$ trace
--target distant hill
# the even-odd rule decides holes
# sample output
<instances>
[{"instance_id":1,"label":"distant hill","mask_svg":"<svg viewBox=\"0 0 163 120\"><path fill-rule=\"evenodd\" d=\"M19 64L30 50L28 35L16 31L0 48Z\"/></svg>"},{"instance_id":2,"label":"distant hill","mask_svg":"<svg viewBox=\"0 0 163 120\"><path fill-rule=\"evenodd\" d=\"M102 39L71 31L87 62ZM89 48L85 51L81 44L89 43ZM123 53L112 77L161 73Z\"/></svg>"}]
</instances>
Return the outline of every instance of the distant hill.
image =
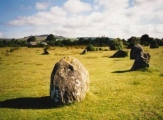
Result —
<instances>
[{"instance_id":1,"label":"distant hill","mask_svg":"<svg viewBox=\"0 0 163 120\"><path fill-rule=\"evenodd\" d=\"M54 35L54 37L58 40L68 39L73 40L79 40L81 38L87 39L91 38L93 40L97 38L98 37L83 37L71 38L67 38L62 36ZM46 39L48 35L51 35L49 34L44 34L40 35L34 35L37 41L42 41ZM26 40L30 37L32 36L27 36L23 38L16 38L19 40ZM11 40L12 38L11 39L7 38L0 38L0 40ZM115 38L110 38L108 39L112 40Z\"/></svg>"},{"instance_id":2,"label":"distant hill","mask_svg":"<svg viewBox=\"0 0 163 120\"><path fill-rule=\"evenodd\" d=\"M42 35L35 35L36 40L39 41L45 40L49 34L46 34ZM65 39L65 37L61 36L54 35L55 38L58 39ZM28 37L20 38L20 40L26 40L30 37L32 36L26 36Z\"/></svg>"}]
</instances>

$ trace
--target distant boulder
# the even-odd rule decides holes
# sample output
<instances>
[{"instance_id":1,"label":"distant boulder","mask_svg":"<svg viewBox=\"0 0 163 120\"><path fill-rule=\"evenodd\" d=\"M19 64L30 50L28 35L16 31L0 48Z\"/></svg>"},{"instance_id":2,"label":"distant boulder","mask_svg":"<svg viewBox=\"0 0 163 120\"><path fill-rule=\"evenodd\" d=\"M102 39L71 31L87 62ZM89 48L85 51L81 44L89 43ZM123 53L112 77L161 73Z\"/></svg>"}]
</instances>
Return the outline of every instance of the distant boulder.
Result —
<instances>
[{"instance_id":1,"label":"distant boulder","mask_svg":"<svg viewBox=\"0 0 163 120\"><path fill-rule=\"evenodd\" d=\"M81 52L81 56L82 54L86 54L87 53L87 49L84 49L82 53Z\"/></svg>"},{"instance_id":2,"label":"distant boulder","mask_svg":"<svg viewBox=\"0 0 163 120\"><path fill-rule=\"evenodd\" d=\"M113 58L122 58L128 56L128 52L127 51L119 50L112 56L110 57Z\"/></svg>"},{"instance_id":3,"label":"distant boulder","mask_svg":"<svg viewBox=\"0 0 163 120\"><path fill-rule=\"evenodd\" d=\"M147 68L149 67L149 61L151 57L151 55L149 53L141 52L137 54L136 58L132 67L131 70L135 70Z\"/></svg>"},{"instance_id":4,"label":"distant boulder","mask_svg":"<svg viewBox=\"0 0 163 120\"><path fill-rule=\"evenodd\" d=\"M44 54L49 54L49 53L47 49L48 48L44 48Z\"/></svg>"},{"instance_id":5,"label":"distant boulder","mask_svg":"<svg viewBox=\"0 0 163 120\"><path fill-rule=\"evenodd\" d=\"M130 55L130 59L136 59L136 58L139 53L144 51L142 46L139 44L135 45L133 45L135 46L131 48Z\"/></svg>"},{"instance_id":6,"label":"distant boulder","mask_svg":"<svg viewBox=\"0 0 163 120\"><path fill-rule=\"evenodd\" d=\"M57 104L64 104L71 103L77 101L79 102L85 98L85 96L89 89L89 74L85 67L75 58L71 57L65 57L56 63L53 70L51 74L50 89L50 95L52 100Z\"/></svg>"},{"instance_id":7,"label":"distant boulder","mask_svg":"<svg viewBox=\"0 0 163 120\"><path fill-rule=\"evenodd\" d=\"M48 49L49 48L44 48L43 51L44 49L44 53L41 54L43 55L48 55L49 54Z\"/></svg>"}]
</instances>

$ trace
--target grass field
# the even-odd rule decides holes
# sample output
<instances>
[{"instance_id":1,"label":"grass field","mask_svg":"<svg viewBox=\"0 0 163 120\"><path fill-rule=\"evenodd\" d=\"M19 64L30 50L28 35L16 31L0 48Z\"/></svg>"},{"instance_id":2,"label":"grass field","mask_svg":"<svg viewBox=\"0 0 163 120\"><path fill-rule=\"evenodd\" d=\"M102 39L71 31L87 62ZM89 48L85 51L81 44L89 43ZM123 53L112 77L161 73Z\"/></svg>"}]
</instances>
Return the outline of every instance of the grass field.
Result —
<instances>
[{"instance_id":1,"label":"grass field","mask_svg":"<svg viewBox=\"0 0 163 120\"><path fill-rule=\"evenodd\" d=\"M102 51L90 52L84 55L79 54L84 50L81 48L68 48L64 47L60 48L56 47L49 50L50 55L42 55L44 49L40 48L20 48L12 52L8 56L5 51L10 49L8 48L0 48L0 120L71 120L108 120L112 119L117 120L138 120L136 119L145 120L163 120L163 47L156 49L150 49L146 47L143 49L151 54L150 69L146 71L141 70L129 72L128 70L132 67L134 61L129 59L129 56L125 58L108 58L117 51ZM50 76L55 63L65 56L71 56L76 58L88 69L90 76L90 90L83 101L78 103L74 103L70 105L62 106L53 106L49 97L49 92Z\"/></svg>"}]
</instances>

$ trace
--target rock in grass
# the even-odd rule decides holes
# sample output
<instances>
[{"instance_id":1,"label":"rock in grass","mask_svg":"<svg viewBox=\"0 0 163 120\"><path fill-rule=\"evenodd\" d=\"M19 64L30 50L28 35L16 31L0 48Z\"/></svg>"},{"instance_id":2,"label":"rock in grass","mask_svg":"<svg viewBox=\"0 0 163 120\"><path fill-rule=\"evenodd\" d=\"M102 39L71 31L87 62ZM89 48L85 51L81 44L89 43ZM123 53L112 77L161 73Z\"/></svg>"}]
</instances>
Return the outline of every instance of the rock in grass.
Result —
<instances>
[{"instance_id":1,"label":"rock in grass","mask_svg":"<svg viewBox=\"0 0 163 120\"><path fill-rule=\"evenodd\" d=\"M81 52L81 56L82 54L86 54L87 53L87 49L84 49L82 53Z\"/></svg>"},{"instance_id":2,"label":"rock in grass","mask_svg":"<svg viewBox=\"0 0 163 120\"><path fill-rule=\"evenodd\" d=\"M49 53L47 48L44 48L44 52L43 55L48 55Z\"/></svg>"},{"instance_id":3,"label":"rock in grass","mask_svg":"<svg viewBox=\"0 0 163 120\"><path fill-rule=\"evenodd\" d=\"M85 67L75 58L71 57L65 57L56 63L53 70L51 74L50 89L50 95L52 100L57 104L64 104L71 103L77 101L79 102L85 98L85 96L89 89L89 74Z\"/></svg>"},{"instance_id":4,"label":"rock in grass","mask_svg":"<svg viewBox=\"0 0 163 120\"><path fill-rule=\"evenodd\" d=\"M119 50L112 56L110 57L113 58L123 58L128 56L128 52L127 51Z\"/></svg>"},{"instance_id":5,"label":"rock in grass","mask_svg":"<svg viewBox=\"0 0 163 120\"><path fill-rule=\"evenodd\" d=\"M141 52L137 55L137 56L131 69L132 70L144 69L149 68L149 62L151 55L149 53Z\"/></svg>"},{"instance_id":6,"label":"rock in grass","mask_svg":"<svg viewBox=\"0 0 163 120\"><path fill-rule=\"evenodd\" d=\"M135 46L131 48L130 55L130 59L136 59L136 58L139 53L144 51L142 46L139 44L135 45Z\"/></svg>"}]
</instances>

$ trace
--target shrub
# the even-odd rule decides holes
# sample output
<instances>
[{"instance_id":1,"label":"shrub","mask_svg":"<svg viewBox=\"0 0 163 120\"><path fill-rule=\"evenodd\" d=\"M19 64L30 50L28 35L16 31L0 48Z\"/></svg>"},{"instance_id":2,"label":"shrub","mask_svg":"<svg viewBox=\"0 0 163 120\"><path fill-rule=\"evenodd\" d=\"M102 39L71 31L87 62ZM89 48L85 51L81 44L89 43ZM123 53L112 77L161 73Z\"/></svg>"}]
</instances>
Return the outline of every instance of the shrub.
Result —
<instances>
[{"instance_id":1,"label":"shrub","mask_svg":"<svg viewBox=\"0 0 163 120\"><path fill-rule=\"evenodd\" d=\"M129 42L127 43L129 44L125 43L128 49L130 49L135 46L135 45L139 43L140 39L137 37L132 36L132 37L127 40Z\"/></svg>"},{"instance_id":2,"label":"shrub","mask_svg":"<svg viewBox=\"0 0 163 120\"><path fill-rule=\"evenodd\" d=\"M150 44L151 40L149 36L150 35L145 34L141 36L140 40L140 44L146 46L148 46Z\"/></svg>"},{"instance_id":3,"label":"shrub","mask_svg":"<svg viewBox=\"0 0 163 120\"><path fill-rule=\"evenodd\" d=\"M150 46L150 48L159 48L159 45L158 45L156 40L152 40Z\"/></svg>"},{"instance_id":4,"label":"shrub","mask_svg":"<svg viewBox=\"0 0 163 120\"><path fill-rule=\"evenodd\" d=\"M97 49L91 44L84 49L87 49L87 51L95 51Z\"/></svg>"},{"instance_id":5,"label":"shrub","mask_svg":"<svg viewBox=\"0 0 163 120\"><path fill-rule=\"evenodd\" d=\"M28 38L27 41L29 43L35 41L36 41L36 40L35 36L32 36Z\"/></svg>"},{"instance_id":6,"label":"shrub","mask_svg":"<svg viewBox=\"0 0 163 120\"><path fill-rule=\"evenodd\" d=\"M110 50L119 50L123 49L123 41L119 39L113 39L115 40L111 41L110 46Z\"/></svg>"}]
</instances>

